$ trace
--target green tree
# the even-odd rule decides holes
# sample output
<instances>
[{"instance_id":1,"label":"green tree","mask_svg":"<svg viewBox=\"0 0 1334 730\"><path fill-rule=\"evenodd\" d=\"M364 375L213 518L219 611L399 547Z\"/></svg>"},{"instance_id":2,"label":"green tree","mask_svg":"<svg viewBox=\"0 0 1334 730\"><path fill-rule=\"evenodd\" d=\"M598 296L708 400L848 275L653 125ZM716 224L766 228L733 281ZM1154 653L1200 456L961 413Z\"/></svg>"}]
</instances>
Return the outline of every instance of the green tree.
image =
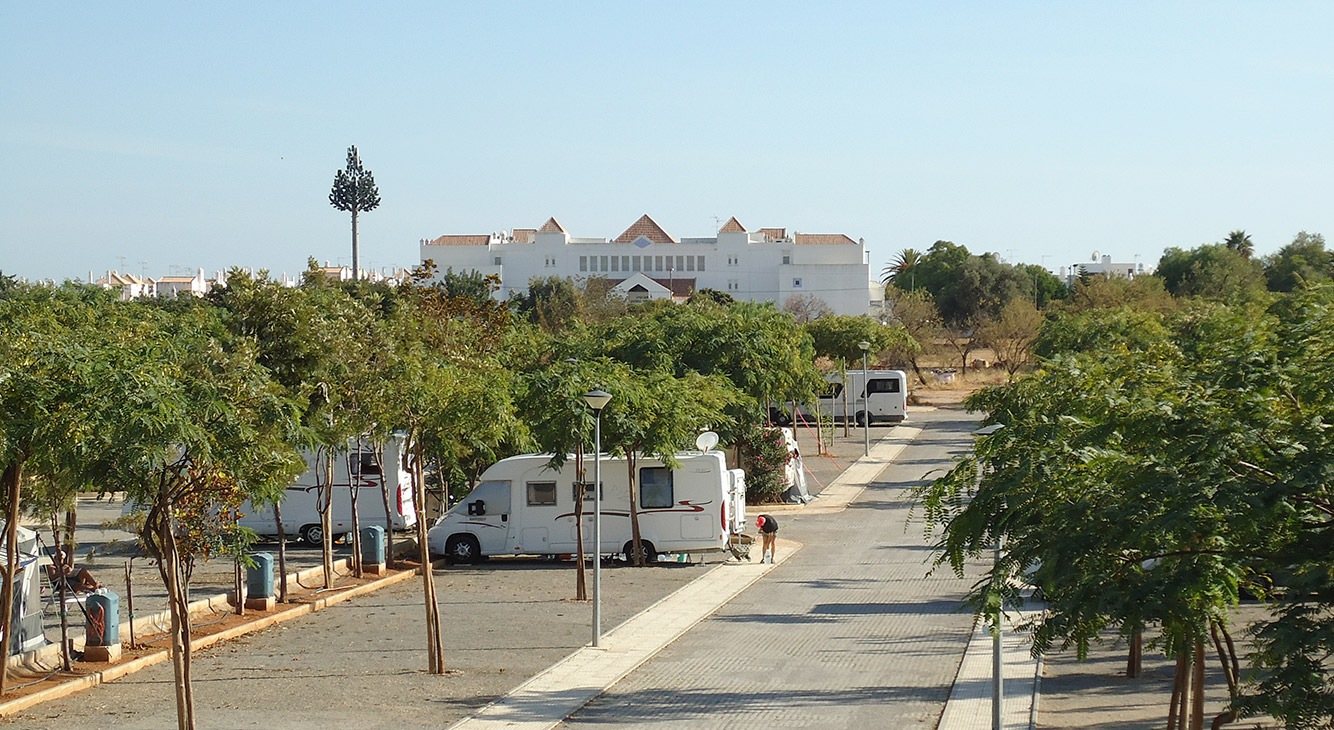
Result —
<instances>
[{"instance_id":1,"label":"green tree","mask_svg":"<svg viewBox=\"0 0 1334 730\"><path fill-rule=\"evenodd\" d=\"M1293 241L1264 260L1264 273L1270 290L1278 292L1292 292L1297 290L1301 284L1313 285L1334 279L1334 253L1326 249L1324 237L1320 233L1312 234L1302 231L1295 236Z\"/></svg>"},{"instance_id":2,"label":"green tree","mask_svg":"<svg viewBox=\"0 0 1334 730\"><path fill-rule=\"evenodd\" d=\"M1229 233L1223 243L1228 249L1233 251L1248 259L1252 257L1254 250L1254 246L1250 236L1243 230L1234 230Z\"/></svg>"},{"instance_id":3,"label":"green tree","mask_svg":"<svg viewBox=\"0 0 1334 730\"><path fill-rule=\"evenodd\" d=\"M978 329L978 337L989 346L1006 369L1008 377L1012 380L1018 370L1029 362L1033 346L1039 335L1043 322L1042 315L1027 298L1017 297L1008 303L998 317L984 320Z\"/></svg>"},{"instance_id":4,"label":"green tree","mask_svg":"<svg viewBox=\"0 0 1334 730\"><path fill-rule=\"evenodd\" d=\"M891 319L904 329L911 341L900 347L891 347L887 354L891 363L905 362L912 368L922 386L927 383L921 369L920 355L932 351L942 332L939 314L929 292L922 290L904 292L891 288L893 294L890 305Z\"/></svg>"},{"instance_id":5,"label":"green tree","mask_svg":"<svg viewBox=\"0 0 1334 730\"><path fill-rule=\"evenodd\" d=\"M887 265L882 272L881 282L887 286L893 285L907 291L915 291L916 287L914 267L922 260L922 252L909 248L901 251L896 255L894 261Z\"/></svg>"},{"instance_id":6,"label":"green tree","mask_svg":"<svg viewBox=\"0 0 1334 730\"><path fill-rule=\"evenodd\" d=\"M1264 288L1264 273L1260 263L1252 260L1223 244L1205 244L1189 251L1174 247L1166 250L1160 259L1155 275L1162 278L1168 291L1178 297L1201 297L1226 300L1240 300L1255 299Z\"/></svg>"},{"instance_id":7,"label":"green tree","mask_svg":"<svg viewBox=\"0 0 1334 730\"><path fill-rule=\"evenodd\" d=\"M381 199L371 171L363 168L356 146L351 146L348 150L345 170L337 170L329 197L330 204L338 210L351 213L352 227L352 266L354 279L360 279L358 239L358 217L361 212L368 212L380 206Z\"/></svg>"}]
</instances>

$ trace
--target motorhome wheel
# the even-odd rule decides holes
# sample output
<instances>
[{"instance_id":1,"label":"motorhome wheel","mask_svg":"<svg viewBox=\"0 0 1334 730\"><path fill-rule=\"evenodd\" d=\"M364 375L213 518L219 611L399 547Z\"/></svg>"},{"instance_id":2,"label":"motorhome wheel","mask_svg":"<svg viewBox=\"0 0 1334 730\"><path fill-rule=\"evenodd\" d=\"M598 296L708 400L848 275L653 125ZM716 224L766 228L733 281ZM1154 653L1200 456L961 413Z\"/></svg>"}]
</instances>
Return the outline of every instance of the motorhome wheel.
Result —
<instances>
[{"instance_id":1,"label":"motorhome wheel","mask_svg":"<svg viewBox=\"0 0 1334 730\"><path fill-rule=\"evenodd\" d=\"M311 547L318 547L322 545L323 537L323 531L321 526L317 524L309 524L301 527L299 533L300 540Z\"/></svg>"},{"instance_id":2,"label":"motorhome wheel","mask_svg":"<svg viewBox=\"0 0 1334 730\"><path fill-rule=\"evenodd\" d=\"M863 428L866 424L866 420L867 416L865 411L858 411L856 414L856 425Z\"/></svg>"},{"instance_id":3,"label":"motorhome wheel","mask_svg":"<svg viewBox=\"0 0 1334 730\"><path fill-rule=\"evenodd\" d=\"M644 558L643 559L644 565L656 564L657 556L656 548L650 541L641 539L641 546ZM633 540L626 543L623 547L623 553L627 564L632 564L633 546Z\"/></svg>"},{"instance_id":4,"label":"motorhome wheel","mask_svg":"<svg viewBox=\"0 0 1334 730\"><path fill-rule=\"evenodd\" d=\"M447 560L451 563L462 564L470 564L475 562L479 559L480 549L476 538L470 535L454 535L447 539L445 552Z\"/></svg>"}]
</instances>

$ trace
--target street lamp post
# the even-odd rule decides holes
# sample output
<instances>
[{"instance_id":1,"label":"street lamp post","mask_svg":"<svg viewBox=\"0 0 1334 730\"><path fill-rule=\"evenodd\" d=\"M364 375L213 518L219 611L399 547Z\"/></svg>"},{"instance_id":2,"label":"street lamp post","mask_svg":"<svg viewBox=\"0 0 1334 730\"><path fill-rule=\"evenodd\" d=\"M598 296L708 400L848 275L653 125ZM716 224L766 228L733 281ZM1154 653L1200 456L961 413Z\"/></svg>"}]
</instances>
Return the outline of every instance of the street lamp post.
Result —
<instances>
[{"instance_id":1,"label":"street lamp post","mask_svg":"<svg viewBox=\"0 0 1334 730\"><path fill-rule=\"evenodd\" d=\"M993 637L993 669L992 724L993 730L1003 730L1004 726L1003 715L1003 662L1002 639L1002 608L998 605L995 631ZM993 424L973 432L979 436L987 436L995 433L1003 428L1004 424ZM993 565L998 565L1000 561L1004 543L1004 535L999 535L997 541L994 552ZM982 477L982 465L978 463L978 484Z\"/></svg>"},{"instance_id":2,"label":"street lamp post","mask_svg":"<svg viewBox=\"0 0 1334 730\"><path fill-rule=\"evenodd\" d=\"M869 373L867 365L867 356L870 345L868 341L862 341L858 342L858 347L862 350L863 368L863 416L864 440L864 455L869 457L869 425L871 416L869 405Z\"/></svg>"},{"instance_id":3,"label":"street lamp post","mask_svg":"<svg viewBox=\"0 0 1334 730\"><path fill-rule=\"evenodd\" d=\"M592 647L600 647L601 621L600 592L601 538L600 530L601 520L600 440L600 417L601 411L613 397L609 394L599 389L586 393L582 396L595 414L594 467L593 577Z\"/></svg>"}]
</instances>

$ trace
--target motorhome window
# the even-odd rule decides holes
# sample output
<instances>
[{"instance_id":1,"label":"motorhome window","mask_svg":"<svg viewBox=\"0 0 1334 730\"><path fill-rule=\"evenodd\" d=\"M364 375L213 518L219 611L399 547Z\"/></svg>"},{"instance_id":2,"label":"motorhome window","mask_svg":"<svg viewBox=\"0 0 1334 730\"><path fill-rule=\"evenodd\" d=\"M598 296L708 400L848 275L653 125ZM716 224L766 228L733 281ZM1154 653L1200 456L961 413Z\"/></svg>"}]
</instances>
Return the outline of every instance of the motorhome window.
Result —
<instances>
[{"instance_id":1,"label":"motorhome window","mask_svg":"<svg viewBox=\"0 0 1334 730\"><path fill-rule=\"evenodd\" d=\"M595 497L592 482L584 482L584 498L585 504L591 504ZM571 487L571 492L572 498L577 500L579 487L578 483L573 483ZM605 483L602 490L602 495L605 499Z\"/></svg>"},{"instance_id":2,"label":"motorhome window","mask_svg":"<svg viewBox=\"0 0 1334 730\"><path fill-rule=\"evenodd\" d=\"M868 391L873 394L876 393L896 393L900 392L900 381L896 378L882 378L869 380Z\"/></svg>"},{"instance_id":3,"label":"motorhome window","mask_svg":"<svg viewBox=\"0 0 1334 730\"><path fill-rule=\"evenodd\" d=\"M819 396L822 398L835 398L840 396L843 390L843 383L831 383L826 391Z\"/></svg>"},{"instance_id":4,"label":"motorhome window","mask_svg":"<svg viewBox=\"0 0 1334 730\"><path fill-rule=\"evenodd\" d=\"M357 473L363 476L378 475L382 473L373 452L360 452L354 456L354 466L358 469Z\"/></svg>"},{"instance_id":5,"label":"motorhome window","mask_svg":"<svg viewBox=\"0 0 1334 730\"><path fill-rule=\"evenodd\" d=\"M641 507L645 509L654 509L669 508L674 504L672 474L671 470L665 467L645 467L640 469L640 491Z\"/></svg>"},{"instance_id":6,"label":"motorhome window","mask_svg":"<svg viewBox=\"0 0 1334 730\"><path fill-rule=\"evenodd\" d=\"M552 481L546 481L542 482L527 482L527 504L530 506L551 506L557 503L557 493L556 482Z\"/></svg>"}]
</instances>

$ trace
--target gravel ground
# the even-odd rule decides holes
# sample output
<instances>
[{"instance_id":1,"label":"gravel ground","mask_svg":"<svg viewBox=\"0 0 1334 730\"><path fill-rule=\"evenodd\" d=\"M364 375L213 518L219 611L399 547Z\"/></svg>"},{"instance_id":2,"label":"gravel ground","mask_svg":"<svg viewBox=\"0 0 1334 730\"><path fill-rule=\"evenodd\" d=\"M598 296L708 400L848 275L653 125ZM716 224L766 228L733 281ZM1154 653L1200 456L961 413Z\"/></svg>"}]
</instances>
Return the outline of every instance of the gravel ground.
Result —
<instances>
[{"instance_id":1,"label":"gravel ground","mask_svg":"<svg viewBox=\"0 0 1334 730\"><path fill-rule=\"evenodd\" d=\"M278 727L287 728L324 728L345 724L345 715L354 713L361 728L442 726L463 717L589 641L591 603L574 601L574 564L507 558L472 566L442 569L436 576L448 675L427 675L420 582L412 580L196 654L193 671L200 728ZM110 684L42 705L0 723L29 730L116 726L120 730L174 727L175 713L171 664L163 663ZM603 625L609 630L712 567L708 565L670 563L644 570L618 566L603 569ZM291 695L292 683L264 681L279 678L299 679L302 693Z\"/></svg>"}]
</instances>

